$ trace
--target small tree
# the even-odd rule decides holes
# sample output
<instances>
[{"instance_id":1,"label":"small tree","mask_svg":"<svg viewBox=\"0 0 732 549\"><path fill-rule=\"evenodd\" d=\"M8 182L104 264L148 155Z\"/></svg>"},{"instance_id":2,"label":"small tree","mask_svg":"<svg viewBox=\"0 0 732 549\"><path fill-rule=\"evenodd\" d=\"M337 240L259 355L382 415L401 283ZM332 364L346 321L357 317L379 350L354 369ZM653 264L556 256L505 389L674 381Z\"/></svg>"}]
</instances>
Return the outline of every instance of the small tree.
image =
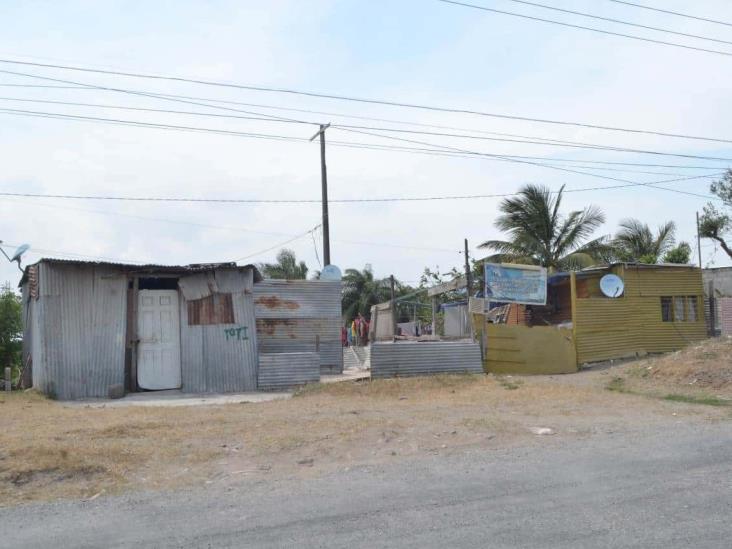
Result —
<instances>
[{"instance_id":1,"label":"small tree","mask_svg":"<svg viewBox=\"0 0 732 549\"><path fill-rule=\"evenodd\" d=\"M652 264L656 263L668 253L674 250L676 225L673 221L669 221L659 226L655 234L648 225L636 219L623 219L620 224L620 229L612 241L617 257L622 261L628 261Z\"/></svg>"},{"instance_id":2,"label":"small tree","mask_svg":"<svg viewBox=\"0 0 732 549\"><path fill-rule=\"evenodd\" d=\"M277 254L277 263L264 263L259 265L259 269L266 278L277 279L307 279L308 268L303 260L298 263L294 251L287 249L283 249Z\"/></svg>"},{"instance_id":3,"label":"small tree","mask_svg":"<svg viewBox=\"0 0 732 549\"><path fill-rule=\"evenodd\" d=\"M21 367L22 334L23 330L21 316L21 297L13 291L9 282L6 282L0 290L0 367L12 366L14 373Z\"/></svg>"},{"instance_id":4,"label":"small tree","mask_svg":"<svg viewBox=\"0 0 732 549\"><path fill-rule=\"evenodd\" d=\"M690 262L691 254L691 246L685 242L680 242L678 246L669 250L663 257L662 262L676 264L687 264Z\"/></svg>"},{"instance_id":5,"label":"small tree","mask_svg":"<svg viewBox=\"0 0 732 549\"><path fill-rule=\"evenodd\" d=\"M732 249L727 241L732 230L732 219L728 213L720 210L712 203L709 203L704 207L703 214L700 219L700 227L699 232L702 237L709 238L716 241L728 256L732 258ZM732 169L728 169L723 176L721 180L713 182L710 187L710 191L720 199L727 208L732 208Z\"/></svg>"}]
</instances>

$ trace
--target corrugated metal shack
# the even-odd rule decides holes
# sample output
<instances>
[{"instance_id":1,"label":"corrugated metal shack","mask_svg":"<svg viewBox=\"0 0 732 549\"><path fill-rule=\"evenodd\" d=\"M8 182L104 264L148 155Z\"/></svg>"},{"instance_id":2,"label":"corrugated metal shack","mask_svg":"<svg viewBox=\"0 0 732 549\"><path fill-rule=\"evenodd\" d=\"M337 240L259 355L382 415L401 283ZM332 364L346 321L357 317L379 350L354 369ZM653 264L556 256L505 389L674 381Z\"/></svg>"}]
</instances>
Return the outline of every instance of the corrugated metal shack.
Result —
<instances>
[{"instance_id":1,"label":"corrugated metal shack","mask_svg":"<svg viewBox=\"0 0 732 549\"><path fill-rule=\"evenodd\" d=\"M689 265L655 265L628 263L620 263L569 273L557 273L548 279L548 303L545 307L512 305L517 311L516 322L490 320L490 315L474 315L474 321L484 345L486 370L499 373L547 374L574 372L580 364L640 355L673 351L708 337L704 319L702 277L700 268ZM600 288L600 280L606 274L616 274L624 283L624 293L614 298L605 297Z\"/></svg>"},{"instance_id":2,"label":"corrugated metal shack","mask_svg":"<svg viewBox=\"0 0 732 549\"><path fill-rule=\"evenodd\" d=\"M135 265L50 259L43 259L27 268L21 281L24 322L24 364L31 364L33 386L56 398L71 399L108 396L110 387L122 384L128 392L140 389L180 389L186 392L219 392L252 391L257 389L257 346L252 285L262 277L253 265L239 267L232 263L187 266Z\"/></svg>"},{"instance_id":3,"label":"corrugated metal shack","mask_svg":"<svg viewBox=\"0 0 732 549\"><path fill-rule=\"evenodd\" d=\"M705 314L710 335L732 335L732 267L722 267L724 268L703 269L705 300Z\"/></svg>"},{"instance_id":4,"label":"corrugated metal shack","mask_svg":"<svg viewBox=\"0 0 732 549\"><path fill-rule=\"evenodd\" d=\"M257 283L254 288L254 295L257 335L260 353L285 353L318 352L320 356L320 370L322 374L343 373L343 352L340 338L341 328L341 282L320 280L267 280Z\"/></svg>"}]
</instances>

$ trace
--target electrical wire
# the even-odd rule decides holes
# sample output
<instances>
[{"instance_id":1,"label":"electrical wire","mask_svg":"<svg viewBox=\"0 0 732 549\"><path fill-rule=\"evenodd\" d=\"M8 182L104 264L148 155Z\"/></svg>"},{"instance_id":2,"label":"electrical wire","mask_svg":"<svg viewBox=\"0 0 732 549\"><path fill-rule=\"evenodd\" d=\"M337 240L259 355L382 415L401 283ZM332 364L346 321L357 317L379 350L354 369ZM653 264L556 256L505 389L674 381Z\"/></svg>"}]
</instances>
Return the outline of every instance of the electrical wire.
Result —
<instances>
[{"instance_id":1,"label":"electrical wire","mask_svg":"<svg viewBox=\"0 0 732 549\"><path fill-rule=\"evenodd\" d=\"M569 14L618 24L681 36L691 38L732 45L732 42L724 40L667 29L645 25L588 13L565 9L554 6L532 2L525 0L506 0L511 2Z\"/></svg>"},{"instance_id":2,"label":"electrical wire","mask_svg":"<svg viewBox=\"0 0 732 549\"><path fill-rule=\"evenodd\" d=\"M672 15L721 25L728 26L732 26L732 23L714 19L691 15L682 13L634 3L622 0L607 0L616 3L639 8Z\"/></svg>"},{"instance_id":3,"label":"electrical wire","mask_svg":"<svg viewBox=\"0 0 732 549\"><path fill-rule=\"evenodd\" d=\"M79 115L41 111L34 111L19 109L0 108L0 113L22 116L27 116L53 119L108 123L138 127L205 133L211 133L251 138L281 140L309 141L309 139L293 136L285 136L277 134L267 134L210 128L203 127L153 123L140 121ZM732 158L726 157L716 157L634 149L624 149L616 147L590 146L558 145L547 143L520 141L520 143L581 148L585 149L600 150L611 152L628 152L640 154L725 162L732 162ZM355 130L360 126L344 126L332 125L333 128L379 137L397 139L393 137ZM416 132L404 130L408 133L413 133L435 135L447 135L427 132ZM499 155L491 155L497 158L508 160L509 156ZM378 131L401 131L397 129L383 128ZM459 149L454 150L458 152L467 153L473 152ZM496 139L498 141L519 142L514 140ZM422 143L417 141L411 141L415 143Z\"/></svg>"},{"instance_id":4,"label":"electrical wire","mask_svg":"<svg viewBox=\"0 0 732 549\"><path fill-rule=\"evenodd\" d=\"M512 134L495 134L499 135L509 135L525 139L513 139L490 137L480 135L460 134L411 130L396 128L364 126L339 124L330 124L333 127L414 134L476 140L482 140L534 145L634 153L641 154L670 155L674 153L666 153L582 142L548 139ZM238 119L279 123L289 123L318 125L316 122L293 120L281 120L262 117L174 110L91 103L4 97L0 97L0 100L9 101L77 106L169 114L188 115L206 117ZM114 119L103 119L99 117L86 117L63 113L54 113L16 109L0 108L1 112L40 115L46 115L50 117L72 117L81 119L134 124L150 124L145 122L133 121L125 121ZM205 128L196 128L200 131L219 131ZM720 160L712 157L704 157L710 160ZM165 129L176 129L172 126ZM541 141L535 141L531 139L541 139ZM186 130L193 130L187 126ZM724 161L732 161L725 158Z\"/></svg>"},{"instance_id":5,"label":"electrical wire","mask_svg":"<svg viewBox=\"0 0 732 549\"><path fill-rule=\"evenodd\" d=\"M627 38L639 41L703 52L732 57L732 52L710 49L670 42L627 34L574 24L512 12L451 0L437 0L438 2L490 12L546 23L548 23L570 28L585 30L612 36Z\"/></svg>"},{"instance_id":6,"label":"electrical wire","mask_svg":"<svg viewBox=\"0 0 732 549\"><path fill-rule=\"evenodd\" d=\"M465 114L488 117L548 124L589 128L601 130L653 135L665 137L728 143L732 140L663 132L652 130L643 130L567 121L537 118L486 112L460 108L441 107L394 101L312 92L294 89L238 84L180 77L129 72L103 70L86 67L20 61L0 58L0 63L39 67L129 77L171 81L254 91L296 95L336 100L442 112ZM122 90L101 86L94 86L37 75L2 70L2 73L29 77L108 90L129 93L129 90ZM156 96L156 94L147 94L135 92L140 95ZM166 95L157 94L161 98Z\"/></svg>"},{"instance_id":7,"label":"electrical wire","mask_svg":"<svg viewBox=\"0 0 732 549\"><path fill-rule=\"evenodd\" d=\"M234 260L236 262L243 261L259 255L263 254L291 243L304 237L308 236L320 227L320 224L305 232L290 239L273 246Z\"/></svg>"}]
</instances>

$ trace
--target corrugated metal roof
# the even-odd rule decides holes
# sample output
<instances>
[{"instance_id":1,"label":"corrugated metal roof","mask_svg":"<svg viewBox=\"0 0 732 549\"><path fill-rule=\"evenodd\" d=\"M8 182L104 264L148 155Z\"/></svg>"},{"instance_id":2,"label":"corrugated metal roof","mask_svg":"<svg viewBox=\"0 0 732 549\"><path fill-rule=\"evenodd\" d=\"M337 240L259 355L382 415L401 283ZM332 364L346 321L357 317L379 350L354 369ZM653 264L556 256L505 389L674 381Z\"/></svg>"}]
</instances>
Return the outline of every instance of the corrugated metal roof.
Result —
<instances>
[{"instance_id":1,"label":"corrugated metal roof","mask_svg":"<svg viewBox=\"0 0 732 549\"><path fill-rule=\"evenodd\" d=\"M47 264L90 266L113 268L129 273L143 273L186 274L218 270L218 269L253 270L254 274L254 282L259 282L263 280L261 274L255 265L249 264L240 266L233 262L209 263L182 265L138 264L96 261L50 258L42 258L35 263L25 267L23 275L19 284L22 285L29 275L29 268L36 265Z\"/></svg>"}]
</instances>

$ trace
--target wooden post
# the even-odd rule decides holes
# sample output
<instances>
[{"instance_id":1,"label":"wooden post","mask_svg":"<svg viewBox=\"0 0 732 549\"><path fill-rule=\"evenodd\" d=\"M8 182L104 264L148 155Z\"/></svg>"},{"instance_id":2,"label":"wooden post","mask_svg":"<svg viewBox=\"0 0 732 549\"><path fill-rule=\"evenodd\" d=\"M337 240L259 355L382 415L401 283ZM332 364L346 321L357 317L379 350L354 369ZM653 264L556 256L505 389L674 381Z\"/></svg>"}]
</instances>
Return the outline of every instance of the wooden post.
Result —
<instances>
[{"instance_id":1,"label":"wooden post","mask_svg":"<svg viewBox=\"0 0 732 549\"><path fill-rule=\"evenodd\" d=\"M432 309L432 335L434 338L437 334L437 325L436 321L437 309L437 297L433 295L431 303Z\"/></svg>"},{"instance_id":2,"label":"wooden post","mask_svg":"<svg viewBox=\"0 0 732 549\"><path fill-rule=\"evenodd\" d=\"M5 367L4 373L5 379L5 391L10 392L12 388L11 381L11 374L12 370L11 367Z\"/></svg>"},{"instance_id":3,"label":"wooden post","mask_svg":"<svg viewBox=\"0 0 732 549\"><path fill-rule=\"evenodd\" d=\"M132 393L137 391L137 355L139 338L138 329L138 316L139 284L139 279L136 275L133 280L132 303L132 311L130 337L131 337L131 356L130 379L130 385L129 389Z\"/></svg>"},{"instance_id":4,"label":"wooden post","mask_svg":"<svg viewBox=\"0 0 732 549\"><path fill-rule=\"evenodd\" d=\"M465 270L466 276L466 284L467 294L468 300L472 293L473 282L472 279L472 272L470 267L469 258L468 239L467 241L467 237L464 241Z\"/></svg>"},{"instance_id":5,"label":"wooden post","mask_svg":"<svg viewBox=\"0 0 732 549\"><path fill-rule=\"evenodd\" d=\"M699 214L697 210L696 215L697 240L699 264L700 269L703 268L702 261L701 237L700 234L700 223Z\"/></svg>"},{"instance_id":6,"label":"wooden post","mask_svg":"<svg viewBox=\"0 0 732 549\"><path fill-rule=\"evenodd\" d=\"M570 274L571 312L573 344L575 348L575 355L577 358L577 297L576 274L573 270ZM578 362L576 366L580 366Z\"/></svg>"},{"instance_id":7,"label":"wooden post","mask_svg":"<svg viewBox=\"0 0 732 549\"><path fill-rule=\"evenodd\" d=\"M392 336L397 335L397 321L396 312L395 289L395 280L393 275L390 275L390 306L392 321Z\"/></svg>"}]
</instances>

